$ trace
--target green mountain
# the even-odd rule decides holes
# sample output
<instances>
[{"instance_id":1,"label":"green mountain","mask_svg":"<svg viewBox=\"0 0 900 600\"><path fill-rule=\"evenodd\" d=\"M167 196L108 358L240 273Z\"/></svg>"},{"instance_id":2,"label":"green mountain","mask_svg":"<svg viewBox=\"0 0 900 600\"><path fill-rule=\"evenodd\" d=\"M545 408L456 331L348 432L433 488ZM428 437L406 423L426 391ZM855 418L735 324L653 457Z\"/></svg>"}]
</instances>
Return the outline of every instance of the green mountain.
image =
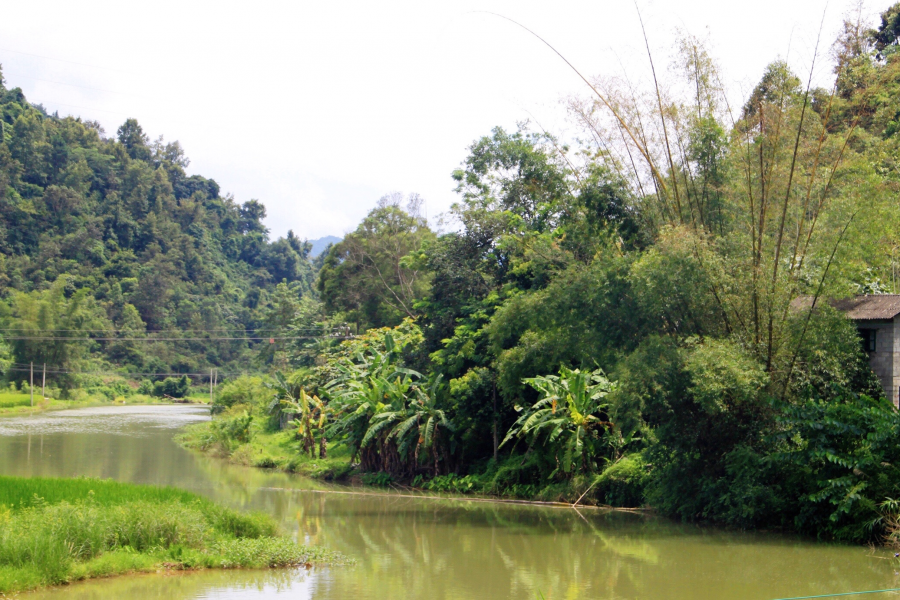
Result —
<instances>
[{"instance_id":1,"label":"green mountain","mask_svg":"<svg viewBox=\"0 0 900 600\"><path fill-rule=\"evenodd\" d=\"M110 137L97 122L49 114L39 105L30 104L20 88L7 88L0 71L0 295L4 300L2 319L14 363L36 362L72 370L89 359L108 367L124 367L133 372L208 372L209 365L247 367L255 341L208 339L242 337L265 327L272 308L271 293L283 281L295 299L310 289L315 275L309 256L312 245L289 232L287 237L272 241L264 224L265 206L255 199L239 202L221 190L215 180L185 173L189 162L179 142L150 141L136 120L130 118ZM201 339L152 343L131 339L166 335ZM65 340L34 340L37 331L44 337L70 337L95 339L74 345Z\"/></svg>"}]
</instances>

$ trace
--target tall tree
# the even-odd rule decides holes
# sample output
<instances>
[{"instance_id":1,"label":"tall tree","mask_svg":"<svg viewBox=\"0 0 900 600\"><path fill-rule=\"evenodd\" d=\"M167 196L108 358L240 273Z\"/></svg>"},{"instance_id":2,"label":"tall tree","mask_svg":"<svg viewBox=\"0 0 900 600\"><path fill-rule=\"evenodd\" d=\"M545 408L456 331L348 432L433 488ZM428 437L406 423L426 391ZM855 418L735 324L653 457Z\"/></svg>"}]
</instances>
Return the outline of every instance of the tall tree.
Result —
<instances>
[{"instance_id":1,"label":"tall tree","mask_svg":"<svg viewBox=\"0 0 900 600\"><path fill-rule=\"evenodd\" d=\"M411 254L418 252L426 241L434 237L422 212L422 199L416 194L409 195L404 208L402 195L395 193L382 198L355 231L331 248L320 272L317 287L328 311L345 313L348 321L355 323L358 330L399 324L405 318L418 316L417 302L425 295L428 288L428 277L419 268Z\"/></svg>"}]
</instances>

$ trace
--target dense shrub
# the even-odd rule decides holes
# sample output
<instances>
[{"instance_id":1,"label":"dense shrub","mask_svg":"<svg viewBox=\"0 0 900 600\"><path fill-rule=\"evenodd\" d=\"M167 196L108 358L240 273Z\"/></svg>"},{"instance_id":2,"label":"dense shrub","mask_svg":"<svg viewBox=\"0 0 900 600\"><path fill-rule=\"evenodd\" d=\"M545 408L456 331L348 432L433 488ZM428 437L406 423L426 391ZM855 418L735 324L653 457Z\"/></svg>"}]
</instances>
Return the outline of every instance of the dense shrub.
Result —
<instances>
[{"instance_id":1,"label":"dense shrub","mask_svg":"<svg viewBox=\"0 0 900 600\"><path fill-rule=\"evenodd\" d=\"M649 476L648 466L640 454L631 454L608 466L597 479L596 488L594 495L601 502L610 506L627 507L641 507L645 501L645 489Z\"/></svg>"}]
</instances>

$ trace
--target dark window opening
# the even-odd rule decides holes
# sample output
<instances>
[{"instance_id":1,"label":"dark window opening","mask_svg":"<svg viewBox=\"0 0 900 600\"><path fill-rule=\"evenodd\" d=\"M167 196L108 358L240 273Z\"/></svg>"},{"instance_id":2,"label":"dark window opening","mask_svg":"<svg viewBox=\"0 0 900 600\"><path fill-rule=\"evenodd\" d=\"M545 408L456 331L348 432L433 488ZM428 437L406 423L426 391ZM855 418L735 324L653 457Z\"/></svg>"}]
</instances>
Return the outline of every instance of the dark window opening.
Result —
<instances>
[{"instance_id":1,"label":"dark window opening","mask_svg":"<svg viewBox=\"0 0 900 600\"><path fill-rule=\"evenodd\" d=\"M859 329L859 333L861 337L863 350L867 352L874 352L876 349L876 334L877 330L873 329Z\"/></svg>"}]
</instances>

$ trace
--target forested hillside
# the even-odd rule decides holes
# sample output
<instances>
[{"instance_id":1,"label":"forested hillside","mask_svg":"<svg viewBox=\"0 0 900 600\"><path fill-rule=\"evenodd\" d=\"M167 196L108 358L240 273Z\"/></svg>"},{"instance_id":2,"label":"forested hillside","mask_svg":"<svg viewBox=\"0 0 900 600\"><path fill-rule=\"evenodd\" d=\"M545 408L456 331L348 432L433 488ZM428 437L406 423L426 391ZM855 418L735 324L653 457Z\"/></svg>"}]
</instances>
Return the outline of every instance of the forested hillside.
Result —
<instances>
[{"instance_id":1,"label":"forested hillside","mask_svg":"<svg viewBox=\"0 0 900 600\"><path fill-rule=\"evenodd\" d=\"M19 88L9 88L0 73L0 292L3 327L13 363L48 363L52 370L147 372L207 372L210 366L253 368L272 359L250 350L254 343L245 340L165 342L149 343L132 338L159 337L225 338L269 335L273 309L272 292L283 281L296 298L311 289L314 273L308 257L310 245L292 234L272 242L262 221L266 210L258 200L239 202L222 192L216 181L184 172L190 163L179 142L150 141L136 120L129 119L108 137L98 123L71 117L59 118L28 102ZM53 384L73 385L74 377L53 372ZM34 337L103 340L78 342ZM24 372L11 370L10 379L23 379Z\"/></svg>"}]
</instances>

